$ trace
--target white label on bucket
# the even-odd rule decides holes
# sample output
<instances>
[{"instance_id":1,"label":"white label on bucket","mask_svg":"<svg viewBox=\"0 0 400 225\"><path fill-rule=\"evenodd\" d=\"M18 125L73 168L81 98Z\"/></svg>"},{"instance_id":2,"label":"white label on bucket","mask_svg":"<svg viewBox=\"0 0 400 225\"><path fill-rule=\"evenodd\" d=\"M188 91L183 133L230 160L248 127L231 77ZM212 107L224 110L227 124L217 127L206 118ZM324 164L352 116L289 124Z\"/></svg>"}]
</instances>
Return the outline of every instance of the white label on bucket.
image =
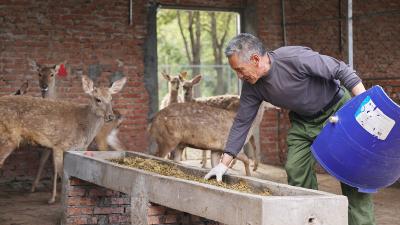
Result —
<instances>
[{"instance_id":1,"label":"white label on bucket","mask_svg":"<svg viewBox=\"0 0 400 225\"><path fill-rule=\"evenodd\" d=\"M383 113L375 104L368 95L361 104L355 114L355 117L358 123L368 132L374 136L381 140L385 140L395 124L394 120Z\"/></svg>"}]
</instances>

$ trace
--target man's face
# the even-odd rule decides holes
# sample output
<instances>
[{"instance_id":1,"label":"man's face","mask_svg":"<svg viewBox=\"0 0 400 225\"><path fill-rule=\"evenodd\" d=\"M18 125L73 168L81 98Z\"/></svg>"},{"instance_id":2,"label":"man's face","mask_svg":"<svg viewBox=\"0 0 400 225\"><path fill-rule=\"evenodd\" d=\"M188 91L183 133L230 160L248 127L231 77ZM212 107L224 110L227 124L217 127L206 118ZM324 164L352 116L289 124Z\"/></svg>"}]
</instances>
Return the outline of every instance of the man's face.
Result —
<instances>
[{"instance_id":1,"label":"man's face","mask_svg":"<svg viewBox=\"0 0 400 225\"><path fill-rule=\"evenodd\" d=\"M238 78L245 81L250 83L251 84L255 84L260 77L258 74L258 65L259 61L251 59L250 61L246 62L245 62L239 58L237 54L233 54L232 56L228 58L229 63L232 69L236 71Z\"/></svg>"}]
</instances>

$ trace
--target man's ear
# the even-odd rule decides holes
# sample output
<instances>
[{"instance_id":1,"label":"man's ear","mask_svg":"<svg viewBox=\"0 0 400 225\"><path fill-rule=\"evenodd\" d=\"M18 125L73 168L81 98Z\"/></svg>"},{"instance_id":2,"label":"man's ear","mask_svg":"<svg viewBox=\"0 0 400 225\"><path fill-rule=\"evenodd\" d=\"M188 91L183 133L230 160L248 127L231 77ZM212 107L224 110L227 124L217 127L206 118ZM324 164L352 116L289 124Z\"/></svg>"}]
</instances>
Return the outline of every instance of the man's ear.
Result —
<instances>
[{"instance_id":1,"label":"man's ear","mask_svg":"<svg viewBox=\"0 0 400 225\"><path fill-rule=\"evenodd\" d=\"M250 56L250 60L253 65L258 65L260 61L260 56L257 54L253 54Z\"/></svg>"}]
</instances>

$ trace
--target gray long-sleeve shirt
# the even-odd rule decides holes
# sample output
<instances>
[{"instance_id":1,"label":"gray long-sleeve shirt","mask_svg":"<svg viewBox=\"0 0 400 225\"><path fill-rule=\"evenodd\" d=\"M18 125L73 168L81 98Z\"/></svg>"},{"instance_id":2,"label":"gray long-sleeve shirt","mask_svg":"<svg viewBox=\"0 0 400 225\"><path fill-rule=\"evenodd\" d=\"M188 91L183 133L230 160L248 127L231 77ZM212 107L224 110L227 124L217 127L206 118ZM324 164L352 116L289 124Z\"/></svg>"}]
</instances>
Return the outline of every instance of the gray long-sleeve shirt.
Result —
<instances>
[{"instance_id":1,"label":"gray long-sleeve shirt","mask_svg":"<svg viewBox=\"0 0 400 225\"><path fill-rule=\"evenodd\" d=\"M340 84L351 91L361 80L350 67L343 62L326 55L322 55L306 47L298 46L283 47L267 53L271 61L271 67L267 75L262 77L253 85L247 82L243 82L239 109L232 127L224 151L232 155L237 155L243 146L248 132L255 117L262 100L277 106L288 109L295 112L300 115L308 116L313 115L319 111L324 107L332 100L338 89Z\"/></svg>"}]
</instances>

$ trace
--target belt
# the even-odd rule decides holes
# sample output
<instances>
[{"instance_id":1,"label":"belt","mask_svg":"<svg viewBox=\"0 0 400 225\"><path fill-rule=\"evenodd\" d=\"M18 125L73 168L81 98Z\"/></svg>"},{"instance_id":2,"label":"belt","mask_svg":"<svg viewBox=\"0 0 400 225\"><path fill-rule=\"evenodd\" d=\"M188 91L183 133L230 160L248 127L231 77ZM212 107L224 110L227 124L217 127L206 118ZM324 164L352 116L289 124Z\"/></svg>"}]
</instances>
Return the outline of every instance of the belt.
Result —
<instances>
[{"instance_id":1,"label":"belt","mask_svg":"<svg viewBox=\"0 0 400 225\"><path fill-rule=\"evenodd\" d=\"M318 117L322 115L323 113L327 111L332 107L338 103L342 98L345 92L342 87L340 87L334 96L329 103L325 106L319 111L312 115L306 116L300 115L301 117L309 119L313 119Z\"/></svg>"}]
</instances>

